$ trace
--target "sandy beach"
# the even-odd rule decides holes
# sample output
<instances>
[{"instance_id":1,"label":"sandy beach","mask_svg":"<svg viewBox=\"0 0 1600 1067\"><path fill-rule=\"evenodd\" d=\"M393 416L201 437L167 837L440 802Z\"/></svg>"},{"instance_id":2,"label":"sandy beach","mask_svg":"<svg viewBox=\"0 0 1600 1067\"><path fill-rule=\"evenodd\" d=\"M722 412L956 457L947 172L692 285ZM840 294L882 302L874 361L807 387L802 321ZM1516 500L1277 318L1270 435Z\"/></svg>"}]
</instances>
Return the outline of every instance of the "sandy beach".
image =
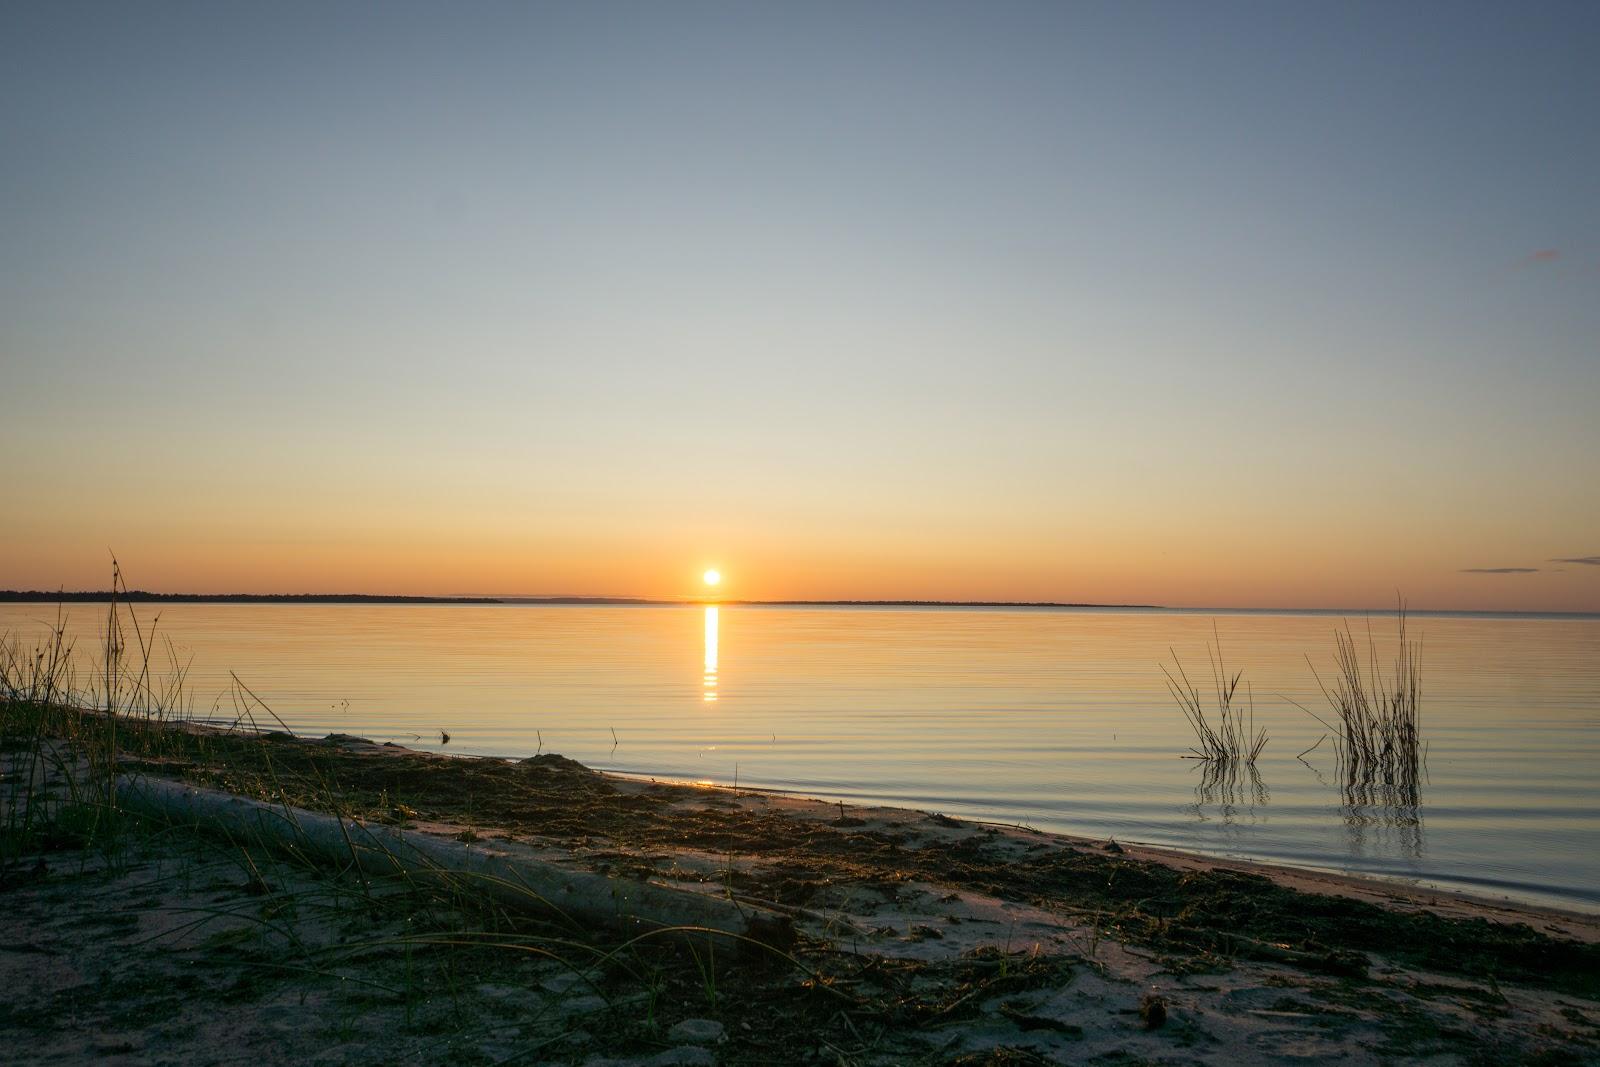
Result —
<instances>
[{"instance_id":1,"label":"sandy beach","mask_svg":"<svg viewBox=\"0 0 1600 1067\"><path fill-rule=\"evenodd\" d=\"M391 1063L964 1063L1594 1062L1600 1055L1600 917L1367 880L1219 860L1121 843L1090 841L904 809L855 807L794 796L602 775L553 754L522 761L433 755L338 735L321 740L229 733L176 727L119 761L124 779L275 812L336 813L347 835L378 827L393 840L437 843L468 855L602 878L619 899L642 888L767 922L753 938L615 929L454 882L324 862L267 840L241 840L201 818L165 823L146 814L107 843L64 818L0 879L0 978L9 990L0 1029L14 1062ZM8 752L8 782L27 770Z\"/></svg>"}]
</instances>

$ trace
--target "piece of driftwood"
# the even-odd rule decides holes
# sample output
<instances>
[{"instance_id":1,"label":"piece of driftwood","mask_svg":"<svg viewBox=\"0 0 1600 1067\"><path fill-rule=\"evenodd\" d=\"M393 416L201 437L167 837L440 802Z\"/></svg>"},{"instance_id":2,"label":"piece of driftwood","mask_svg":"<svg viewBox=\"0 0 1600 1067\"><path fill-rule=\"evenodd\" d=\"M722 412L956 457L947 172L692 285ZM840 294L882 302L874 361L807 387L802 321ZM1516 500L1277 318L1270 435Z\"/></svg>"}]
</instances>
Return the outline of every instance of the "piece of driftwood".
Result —
<instances>
[{"instance_id":1,"label":"piece of driftwood","mask_svg":"<svg viewBox=\"0 0 1600 1067\"><path fill-rule=\"evenodd\" d=\"M629 937L674 927L713 931L785 951L794 944L792 925L788 917L703 892L565 867L531 854L531 849L508 842L472 843L418 831L358 821L157 778L123 775L117 778L118 806L133 813L289 853L312 863L353 866L372 876L398 876L467 893L482 892L511 907L560 916L580 927L603 927Z\"/></svg>"}]
</instances>

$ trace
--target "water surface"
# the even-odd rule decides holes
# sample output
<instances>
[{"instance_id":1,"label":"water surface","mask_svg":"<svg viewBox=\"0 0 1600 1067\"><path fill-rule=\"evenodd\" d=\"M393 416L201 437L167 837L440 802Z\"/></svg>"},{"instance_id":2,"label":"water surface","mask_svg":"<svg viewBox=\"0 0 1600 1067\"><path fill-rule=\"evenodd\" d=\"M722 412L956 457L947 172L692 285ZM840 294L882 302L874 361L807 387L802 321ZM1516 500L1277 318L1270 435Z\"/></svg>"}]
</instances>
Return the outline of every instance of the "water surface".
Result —
<instances>
[{"instance_id":1,"label":"water surface","mask_svg":"<svg viewBox=\"0 0 1600 1067\"><path fill-rule=\"evenodd\" d=\"M1422 637L1426 775L1416 796L1342 787L1328 743L1297 760L1325 731L1292 701L1325 712L1307 657L1328 674L1338 616L1310 614L735 606L494 606L173 604L159 607L160 625L190 669L187 689L194 714L232 719L229 672L235 672L292 727L310 736L342 731L437 751L447 730L450 752L520 756L555 750L599 769L774 788L854 801L891 803L1074 833L1404 879L1595 910L1600 902L1600 619L1413 616L1412 637ZM1214 624L1230 668L1242 668L1254 696L1256 721L1272 735L1255 779L1213 780L1183 754L1191 738L1157 667L1175 649L1192 675L1203 675ZM0 603L0 630L34 641L54 606ZM103 608L82 603L66 609L81 652L96 655ZM1373 619L1381 660L1393 654L1392 620ZM158 608L136 607L147 622Z\"/></svg>"}]
</instances>

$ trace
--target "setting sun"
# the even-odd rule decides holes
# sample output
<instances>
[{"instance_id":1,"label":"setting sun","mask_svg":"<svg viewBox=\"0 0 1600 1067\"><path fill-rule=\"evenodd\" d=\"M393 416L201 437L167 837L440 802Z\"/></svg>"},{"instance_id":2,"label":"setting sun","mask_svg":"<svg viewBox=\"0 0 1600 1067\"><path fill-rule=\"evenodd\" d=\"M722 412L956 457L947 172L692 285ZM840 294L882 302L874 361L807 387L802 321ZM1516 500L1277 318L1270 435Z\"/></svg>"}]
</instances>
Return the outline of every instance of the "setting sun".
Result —
<instances>
[{"instance_id":1,"label":"setting sun","mask_svg":"<svg viewBox=\"0 0 1600 1067\"><path fill-rule=\"evenodd\" d=\"M704 584L708 586L716 586L720 584L721 576L719 571L715 569L710 569L704 572L703 577Z\"/></svg>"}]
</instances>

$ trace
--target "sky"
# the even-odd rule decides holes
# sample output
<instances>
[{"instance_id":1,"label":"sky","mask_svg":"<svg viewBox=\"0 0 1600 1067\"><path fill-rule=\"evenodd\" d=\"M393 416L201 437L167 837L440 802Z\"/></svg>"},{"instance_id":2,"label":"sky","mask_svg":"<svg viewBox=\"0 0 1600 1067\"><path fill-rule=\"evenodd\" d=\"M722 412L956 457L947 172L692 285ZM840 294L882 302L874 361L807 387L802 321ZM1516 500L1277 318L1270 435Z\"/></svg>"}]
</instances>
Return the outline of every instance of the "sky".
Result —
<instances>
[{"instance_id":1,"label":"sky","mask_svg":"<svg viewBox=\"0 0 1600 1067\"><path fill-rule=\"evenodd\" d=\"M1384 606L1400 593L1417 607L1600 611L1600 8L1592 4L251 4L14 3L0 17L0 588L105 588L113 550L134 588L188 591L685 595L716 565L728 597L1043 600L1207 606Z\"/></svg>"}]
</instances>

